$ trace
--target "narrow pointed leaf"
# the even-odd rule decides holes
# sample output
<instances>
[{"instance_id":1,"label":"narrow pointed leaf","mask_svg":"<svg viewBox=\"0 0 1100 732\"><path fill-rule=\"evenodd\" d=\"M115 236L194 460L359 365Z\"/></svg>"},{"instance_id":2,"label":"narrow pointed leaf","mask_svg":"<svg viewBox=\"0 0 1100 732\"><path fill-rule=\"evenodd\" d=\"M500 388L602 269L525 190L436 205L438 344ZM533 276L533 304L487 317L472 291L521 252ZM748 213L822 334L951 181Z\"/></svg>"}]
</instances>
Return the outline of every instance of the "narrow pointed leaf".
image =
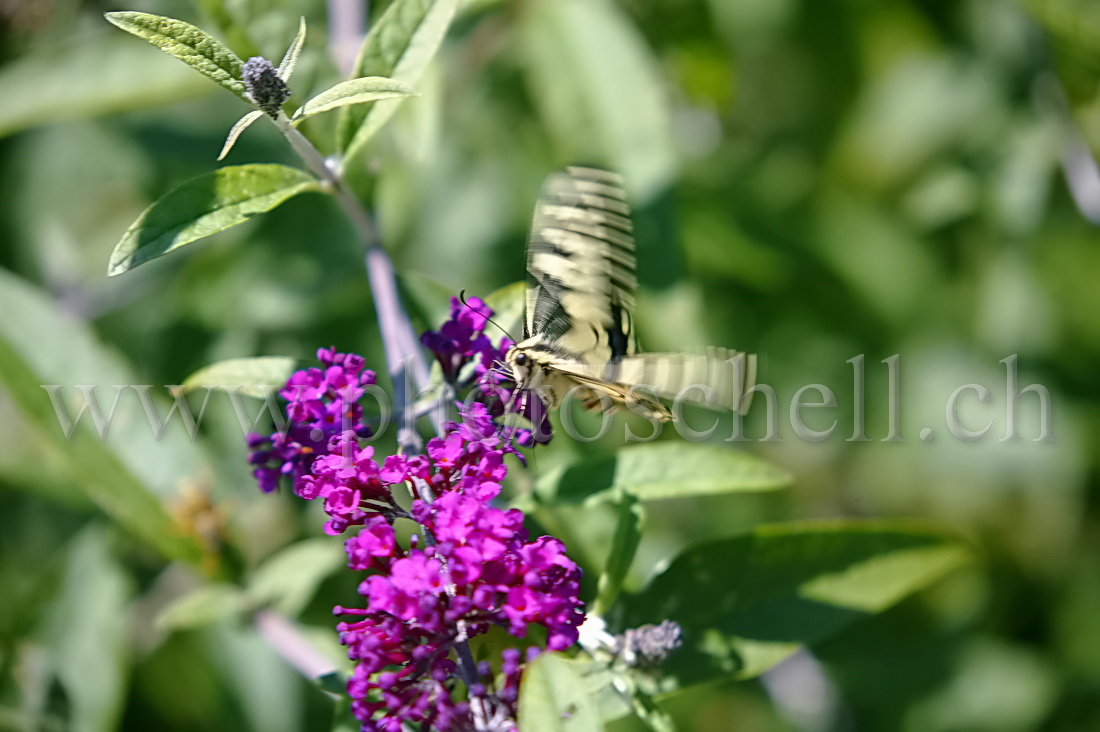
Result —
<instances>
[{"instance_id":1,"label":"narrow pointed leaf","mask_svg":"<svg viewBox=\"0 0 1100 732\"><path fill-rule=\"evenodd\" d=\"M253 110L244 116L232 127L220 152L217 158L219 161L225 158L235 144L238 138L243 131L264 114L261 110Z\"/></svg>"},{"instance_id":2,"label":"narrow pointed leaf","mask_svg":"<svg viewBox=\"0 0 1100 732\"><path fill-rule=\"evenodd\" d=\"M295 123L313 115L343 107L371 102L383 99L389 99L418 95L414 89L396 80L383 77L363 77L339 83L311 99L295 112L292 119Z\"/></svg>"},{"instance_id":3,"label":"narrow pointed leaf","mask_svg":"<svg viewBox=\"0 0 1100 732\"><path fill-rule=\"evenodd\" d=\"M222 43L197 27L179 20L146 13L125 11L106 13L106 19L118 27L156 46L168 54L177 58L247 102L244 84L241 80L243 61Z\"/></svg>"},{"instance_id":4,"label":"narrow pointed leaf","mask_svg":"<svg viewBox=\"0 0 1100 732\"><path fill-rule=\"evenodd\" d=\"M240 394L263 399L273 389L277 391L282 388L296 369L297 360L289 357L272 357L263 357L230 359L211 364L198 370L186 378L182 385L186 391L209 386L228 387L241 387Z\"/></svg>"},{"instance_id":5,"label":"narrow pointed leaf","mask_svg":"<svg viewBox=\"0 0 1100 732\"><path fill-rule=\"evenodd\" d=\"M641 538L641 531L645 513L643 505L632 495L624 492L620 500L618 521L612 543L611 552L603 572L599 579L595 613L601 615L613 604L620 591L624 579L632 563Z\"/></svg>"},{"instance_id":6,"label":"narrow pointed leaf","mask_svg":"<svg viewBox=\"0 0 1100 732\"><path fill-rule=\"evenodd\" d=\"M288 49L277 70L280 78L285 82L289 82L295 68L298 58L303 47L306 34L306 26L305 17L300 18L299 30Z\"/></svg>"},{"instance_id":7,"label":"narrow pointed leaf","mask_svg":"<svg viewBox=\"0 0 1100 732\"><path fill-rule=\"evenodd\" d=\"M72 484L115 523L165 557L197 563L203 554L191 535L187 536L168 511L167 502L176 497L177 484L210 469L188 439L156 439L141 416L123 412L142 409L130 390L123 391L115 419L110 405L117 385L136 384L136 376L98 341L86 325L59 311L49 297L0 267L0 310L6 317L0 319L0 384L28 429L33 429L53 455L57 466L71 476ZM78 384L95 385L95 399L108 428L99 435L93 427L94 417L81 413L74 393ZM62 405L52 403L48 385L61 385Z\"/></svg>"},{"instance_id":8,"label":"narrow pointed leaf","mask_svg":"<svg viewBox=\"0 0 1100 732\"><path fill-rule=\"evenodd\" d=\"M177 248L244 222L275 207L300 193L321 191L321 183L306 171L277 164L254 164L226 167L197 177L184 183L150 206L130 227L112 253L107 274L117 275Z\"/></svg>"},{"instance_id":9,"label":"narrow pointed leaf","mask_svg":"<svg viewBox=\"0 0 1100 732\"><path fill-rule=\"evenodd\" d=\"M356 77L375 76L389 77L407 84L416 84L424 70L439 48L458 6L458 0L395 0L386 10L365 39L356 62L354 73ZM344 151L343 165L360 153L373 136L394 113L400 100L379 100L367 108L350 106L342 113L338 129L338 140Z\"/></svg>"},{"instance_id":10,"label":"narrow pointed leaf","mask_svg":"<svg viewBox=\"0 0 1100 732\"><path fill-rule=\"evenodd\" d=\"M971 550L959 537L909 522L842 520L759 526L749 534L695 546L681 554L639 594L622 596L624 628L670 619L682 625L685 643L661 668L681 687L725 676L755 677L803 646L821 641L849 625L884 610L971 559Z\"/></svg>"}]
</instances>

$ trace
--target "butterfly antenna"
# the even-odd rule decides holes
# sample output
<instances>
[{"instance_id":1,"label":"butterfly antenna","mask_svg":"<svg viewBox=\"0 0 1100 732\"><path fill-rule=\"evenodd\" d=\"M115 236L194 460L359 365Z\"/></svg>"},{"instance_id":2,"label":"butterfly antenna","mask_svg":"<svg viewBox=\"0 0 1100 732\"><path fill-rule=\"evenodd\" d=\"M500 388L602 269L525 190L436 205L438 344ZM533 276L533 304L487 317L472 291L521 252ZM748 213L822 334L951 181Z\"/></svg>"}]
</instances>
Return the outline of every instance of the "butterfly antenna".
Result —
<instances>
[{"instance_id":1,"label":"butterfly antenna","mask_svg":"<svg viewBox=\"0 0 1100 732\"><path fill-rule=\"evenodd\" d=\"M492 324L497 328L514 343L518 341L505 329L501 326L491 317L485 316L488 322ZM462 304L480 315L484 315L484 313L471 305L467 302L464 289L461 290L459 299Z\"/></svg>"}]
</instances>

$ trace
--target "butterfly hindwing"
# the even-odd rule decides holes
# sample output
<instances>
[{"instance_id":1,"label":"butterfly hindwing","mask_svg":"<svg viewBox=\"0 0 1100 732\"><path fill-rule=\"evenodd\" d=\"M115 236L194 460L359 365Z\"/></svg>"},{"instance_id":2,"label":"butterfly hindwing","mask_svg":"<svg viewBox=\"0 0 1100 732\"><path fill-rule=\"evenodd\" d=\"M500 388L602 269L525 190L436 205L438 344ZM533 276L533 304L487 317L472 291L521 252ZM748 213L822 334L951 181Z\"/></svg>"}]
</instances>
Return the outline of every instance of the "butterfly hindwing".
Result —
<instances>
[{"instance_id":1,"label":"butterfly hindwing","mask_svg":"<svg viewBox=\"0 0 1100 732\"><path fill-rule=\"evenodd\" d=\"M600 363L586 362L543 356L542 368L565 375L570 379L595 391L602 391L616 401L635 401L643 408L664 419L672 419L672 412L658 402L658 398L674 401L678 398L689 403L742 412L747 411L756 372L756 355L720 348L710 348L697 352L642 353L626 357L616 362Z\"/></svg>"}]
</instances>

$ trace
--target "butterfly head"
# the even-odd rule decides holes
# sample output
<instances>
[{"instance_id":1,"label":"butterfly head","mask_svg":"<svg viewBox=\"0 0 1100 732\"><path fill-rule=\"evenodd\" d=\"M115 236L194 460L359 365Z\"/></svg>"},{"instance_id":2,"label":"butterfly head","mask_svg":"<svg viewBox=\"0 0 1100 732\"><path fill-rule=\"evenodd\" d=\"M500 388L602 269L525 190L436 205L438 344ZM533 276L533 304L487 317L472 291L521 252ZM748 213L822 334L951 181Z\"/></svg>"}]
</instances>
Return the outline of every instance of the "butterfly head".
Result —
<instances>
[{"instance_id":1,"label":"butterfly head","mask_svg":"<svg viewBox=\"0 0 1100 732\"><path fill-rule=\"evenodd\" d=\"M538 367L526 351L515 346L511 346L505 354L505 362L513 380L519 389L527 389L531 387Z\"/></svg>"}]
</instances>

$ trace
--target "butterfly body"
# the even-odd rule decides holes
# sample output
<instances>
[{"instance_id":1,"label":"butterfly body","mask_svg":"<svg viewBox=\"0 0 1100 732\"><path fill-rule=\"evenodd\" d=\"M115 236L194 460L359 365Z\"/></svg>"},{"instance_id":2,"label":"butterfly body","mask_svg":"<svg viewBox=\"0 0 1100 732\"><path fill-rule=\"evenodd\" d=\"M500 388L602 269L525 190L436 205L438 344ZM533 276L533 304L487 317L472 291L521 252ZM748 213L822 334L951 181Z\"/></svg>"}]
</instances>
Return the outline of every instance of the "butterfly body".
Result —
<instances>
[{"instance_id":1,"label":"butterfly body","mask_svg":"<svg viewBox=\"0 0 1100 732\"><path fill-rule=\"evenodd\" d=\"M548 178L535 211L527 247L527 284L523 339L506 352L505 363L520 390L537 393L551 410L560 406L571 391L590 408L613 409L622 403L639 413L665 421L674 419L674 414L660 399L679 399L742 411L748 408L744 396L755 379L755 357L714 347L695 353L640 353L632 326L636 284L634 248L629 208L618 175L599 169L572 167Z\"/></svg>"}]
</instances>

